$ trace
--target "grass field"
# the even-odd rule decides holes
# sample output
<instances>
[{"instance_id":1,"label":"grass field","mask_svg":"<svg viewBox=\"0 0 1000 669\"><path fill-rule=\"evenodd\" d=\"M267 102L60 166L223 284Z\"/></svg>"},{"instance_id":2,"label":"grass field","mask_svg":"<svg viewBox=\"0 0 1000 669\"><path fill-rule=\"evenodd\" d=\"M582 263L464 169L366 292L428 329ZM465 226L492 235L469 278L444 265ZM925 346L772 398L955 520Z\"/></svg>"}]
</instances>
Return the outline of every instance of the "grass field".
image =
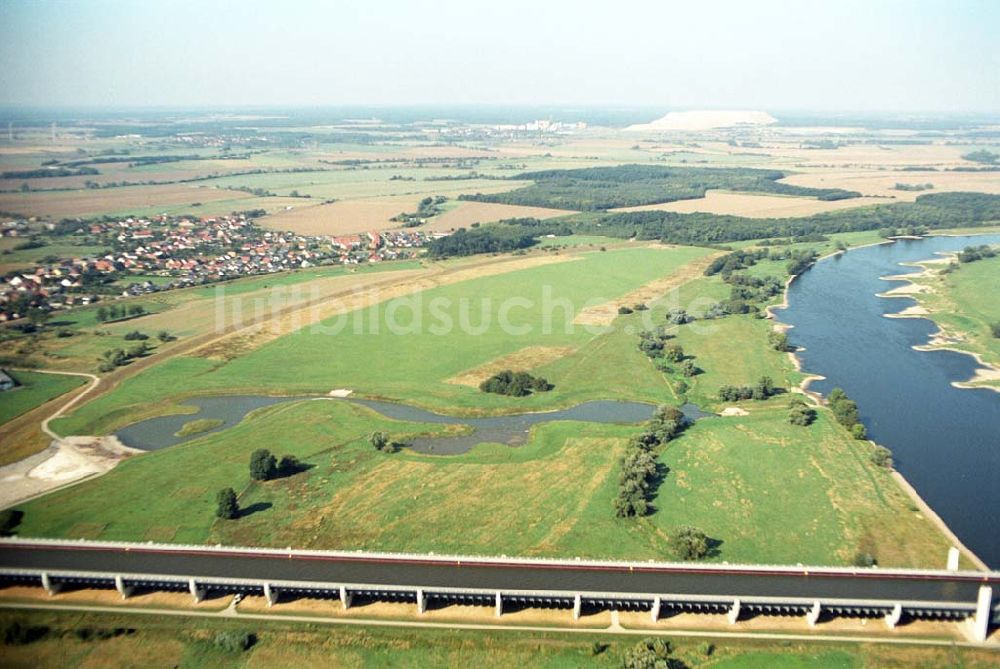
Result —
<instances>
[{"instance_id":1,"label":"grass field","mask_svg":"<svg viewBox=\"0 0 1000 669\"><path fill-rule=\"evenodd\" d=\"M308 625L280 621L237 621L110 613L4 611L0 615L2 626L16 621L25 626L50 628L45 638L23 646L4 646L4 666L14 669L54 669L68 666L137 668L180 667L195 669L242 667L249 669L389 666L403 668L472 666L483 667L541 667L551 669L620 667L624 653L641 638L612 635L545 632L485 631ZM986 649L899 647L875 644L802 643L786 641L671 638L675 656L694 669L936 669L943 666L979 669L995 666L995 652ZM257 633L257 643L245 653L228 653L213 646L215 633L228 630ZM110 639L80 640L74 631L85 628L96 630L129 629L133 632ZM713 652L706 656L705 647L710 644ZM594 655L595 641L602 649Z\"/></svg>"},{"instance_id":2,"label":"grass field","mask_svg":"<svg viewBox=\"0 0 1000 669\"><path fill-rule=\"evenodd\" d=\"M26 371L10 371L6 372L21 385L14 389L0 393L0 425L23 413L28 411L85 383L85 379L80 377L48 374Z\"/></svg>"},{"instance_id":3,"label":"grass field","mask_svg":"<svg viewBox=\"0 0 1000 669\"><path fill-rule=\"evenodd\" d=\"M992 336L991 324L1000 322L1000 256L960 265L955 271L917 279L918 283L929 287L931 291L912 295L930 312L928 316L942 329L938 337L942 344L981 355L986 363L1000 367L1000 338Z\"/></svg>"},{"instance_id":4,"label":"grass field","mask_svg":"<svg viewBox=\"0 0 1000 669\"><path fill-rule=\"evenodd\" d=\"M693 248L664 249L636 248L585 253L577 258L435 288L384 305L380 304L323 323L320 329L307 328L272 341L227 362L204 358L174 358L135 378L58 422L58 429L76 433L107 429L115 415L120 419L130 406L164 401L163 388L177 388L176 394L202 392L326 393L333 388L351 388L360 393L453 410L522 411L563 405L583 399L615 397L615 393L585 377L576 382L554 378L554 391L521 399L487 394L446 381L494 359L534 345L582 347L595 337L584 328L568 325L589 300L603 302L661 276L668 275L709 251ZM633 389L627 368L644 363L639 353L628 346L621 349L624 358L608 362L608 371L601 376L619 375L617 386L629 397L658 401L671 397L662 380L650 381L649 390ZM517 334L508 334L500 323L504 316ZM505 303L510 297L520 297L527 302ZM439 354L443 347L451 353L445 357ZM589 366L602 365L599 360L590 360Z\"/></svg>"},{"instance_id":5,"label":"grass field","mask_svg":"<svg viewBox=\"0 0 1000 669\"><path fill-rule=\"evenodd\" d=\"M695 524L721 543L714 559L735 562L849 564L858 550L873 553L883 565L937 565L948 548L945 539L908 506L908 501L884 470L875 469L867 460L868 443L854 441L824 412L811 428L796 428L785 422L785 400L778 398L742 417L705 419L661 452L661 461L670 469L654 501L657 512L636 522L616 519L611 508L617 485L617 460L635 427L566 422L536 426L529 444L518 448L484 444L461 456L425 456L405 451L391 455L376 452L366 441L367 432L381 428L396 439L441 428L389 421L353 404L335 401L308 401L271 407L233 428L179 446L129 459L105 476L23 505L22 535L326 548L647 559L673 559L667 540L678 525ZM250 482L247 465L251 451L264 445L277 454L293 453L312 468L293 476L263 483ZM214 492L228 485L238 490L245 516L233 521L214 520Z\"/></svg>"}]
</instances>

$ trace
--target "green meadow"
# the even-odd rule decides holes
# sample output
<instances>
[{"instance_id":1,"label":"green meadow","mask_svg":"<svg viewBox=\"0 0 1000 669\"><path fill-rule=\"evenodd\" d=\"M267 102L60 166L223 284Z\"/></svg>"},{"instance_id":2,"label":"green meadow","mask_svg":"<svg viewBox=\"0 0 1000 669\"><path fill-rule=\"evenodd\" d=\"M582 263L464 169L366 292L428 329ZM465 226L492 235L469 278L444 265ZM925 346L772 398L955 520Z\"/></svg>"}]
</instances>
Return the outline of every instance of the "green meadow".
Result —
<instances>
[{"instance_id":1,"label":"green meadow","mask_svg":"<svg viewBox=\"0 0 1000 669\"><path fill-rule=\"evenodd\" d=\"M403 450L392 454L375 451L366 440L370 430L385 430L394 440L456 428L393 421L344 400L302 401L262 409L237 426L173 447L128 459L106 475L20 506L25 513L20 535L119 540L142 540L367 550L672 560L669 538L678 525L696 524L718 542L713 560L767 563L850 564L858 550L873 553L882 565L935 565L947 551L947 542L916 512L885 470L876 469L868 460L869 443L852 440L824 409L815 425L803 429L786 423L786 400L778 398L751 408L749 416L704 419L658 453L667 470L653 502L655 513L636 520L617 519L612 511L618 476L618 461L635 426L564 422L536 425L527 444L517 448L484 444L461 456L427 456ZM297 457L310 468L298 474L266 482L251 482L248 469L249 454L261 447ZM214 519L214 493L229 485L237 490L244 515L232 521Z\"/></svg>"},{"instance_id":2,"label":"green meadow","mask_svg":"<svg viewBox=\"0 0 1000 669\"><path fill-rule=\"evenodd\" d=\"M612 347L617 357L604 360L581 354L570 361L587 360L581 370L601 368L599 376L575 374L567 367L567 378L552 377L555 390L521 399L485 394L472 387L446 382L452 377L531 346L593 348L594 331L572 323L577 313L588 305L620 297L654 279L668 275L710 251L689 247L672 249L635 248L588 253L558 262L435 288L325 321L319 328L308 327L265 344L227 362L205 358L183 357L171 359L125 382L120 387L58 421L57 430L77 434L107 430L126 421L130 405L143 406L185 394L250 392L278 394L327 392L334 388L350 388L363 395L395 399L442 409L474 411L513 412L564 405L584 399L629 398L662 401L673 398L664 380L644 369L642 383L632 389L631 370L649 366L632 344L621 342ZM614 388L603 387L600 377L616 377Z\"/></svg>"},{"instance_id":3,"label":"green meadow","mask_svg":"<svg viewBox=\"0 0 1000 669\"><path fill-rule=\"evenodd\" d=\"M20 370L16 371L7 370L7 374L17 381L20 385L14 389L0 392L0 424L5 423L15 417L28 411L85 383L86 379L80 377L48 374Z\"/></svg>"}]
</instances>

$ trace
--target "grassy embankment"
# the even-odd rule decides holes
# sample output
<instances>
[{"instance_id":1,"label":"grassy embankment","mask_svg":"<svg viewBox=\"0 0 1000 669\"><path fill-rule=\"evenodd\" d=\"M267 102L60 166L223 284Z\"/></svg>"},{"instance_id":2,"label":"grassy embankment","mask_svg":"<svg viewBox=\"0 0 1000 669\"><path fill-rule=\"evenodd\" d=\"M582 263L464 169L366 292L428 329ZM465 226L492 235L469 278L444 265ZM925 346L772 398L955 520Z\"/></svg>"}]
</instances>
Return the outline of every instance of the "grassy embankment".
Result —
<instances>
[{"instance_id":1,"label":"grassy embankment","mask_svg":"<svg viewBox=\"0 0 1000 669\"><path fill-rule=\"evenodd\" d=\"M85 383L86 379L80 377L38 373L36 372L7 370L8 375L15 379L20 385L13 390L5 391L0 395L0 425L57 397Z\"/></svg>"},{"instance_id":2,"label":"grassy embankment","mask_svg":"<svg viewBox=\"0 0 1000 669\"><path fill-rule=\"evenodd\" d=\"M659 459L670 469L653 502L657 512L633 522L613 518L612 503L617 484L617 460L633 427L557 422L536 427L529 444L517 449L485 444L462 456L434 457L403 452L388 456L375 452L363 439L371 429L385 429L395 436L431 428L391 423L343 402L309 402L269 409L231 429L180 446L128 460L108 475L24 506L24 534L417 551L671 559L667 538L679 524L696 524L720 542L715 560L847 564L859 550L871 553L884 565L938 565L948 544L914 509L886 472L869 464L869 443L855 441L822 409L815 424L805 429L787 424L787 396L744 404L749 416L704 419L662 451ZM350 351L352 361L388 356L360 391L373 392L386 383L402 398L414 402L421 387L458 407L462 398L479 399L485 407L538 407L596 397L629 397L677 403L667 379L636 349L638 314L618 318L610 332L586 339L571 354L535 369L557 384L550 403L489 397L442 382L446 377L511 349L475 346L475 337L404 337L391 340L360 336L333 349ZM683 326L677 336L704 373L694 378L688 397L718 410L718 384L749 384L765 373L786 389L800 378L786 355L766 348L767 321L741 316ZM101 428L129 415L125 398L140 400L186 377L195 383L233 364L265 366L276 385L292 379L267 360L282 360L300 376L319 366L347 367L316 350L305 335L289 335L222 366L192 357L169 362L129 381L98 406L62 424ZM591 291L594 280L607 289L606 254L434 290L486 296L537 283L536 271ZM262 446L296 455L315 467L286 479L250 485L246 463L252 450ZM717 276L686 283L678 297L692 312L729 292ZM240 505L255 511L235 521L213 521L213 492L229 484L240 490ZM443 362L425 352L443 344L469 359ZM668 251L630 252L632 277L642 258L669 258ZM669 302L652 309L652 318L660 323ZM240 376L226 371L228 383Z\"/></svg>"},{"instance_id":3,"label":"grassy embankment","mask_svg":"<svg viewBox=\"0 0 1000 669\"><path fill-rule=\"evenodd\" d=\"M1000 338L994 337L991 330L991 324L1000 323L1000 256L958 265L954 271L943 273L932 270L932 276L916 278L915 282L928 287L930 291L913 295L916 300L929 311L928 317L934 321L940 329L941 345L976 354L987 364L1000 368ZM981 382L1000 388L1000 378Z\"/></svg>"},{"instance_id":4,"label":"grassy embankment","mask_svg":"<svg viewBox=\"0 0 1000 669\"><path fill-rule=\"evenodd\" d=\"M4 667L39 669L73 666L90 667L186 667L192 669L298 667L304 668L338 666L446 667L463 666L496 667L619 667L626 652L642 638L543 632L479 631L325 626L289 621L235 621L131 614L17 611L0 613L0 625L16 621L28 627L49 628L44 638L22 646L3 646ZM779 641L671 638L675 656L694 669L926 669L948 666L979 669L995 666L995 652L980 649L789 642ZM243 653L222 651L212 641L222 631L254 632L258 641ZM93 632L118 629L123 633L110 639L93 638ZM89 641L78 637L82 629L92 630ZM601 651L594 655L595 642Z\"/></svg>"}]
</instances>

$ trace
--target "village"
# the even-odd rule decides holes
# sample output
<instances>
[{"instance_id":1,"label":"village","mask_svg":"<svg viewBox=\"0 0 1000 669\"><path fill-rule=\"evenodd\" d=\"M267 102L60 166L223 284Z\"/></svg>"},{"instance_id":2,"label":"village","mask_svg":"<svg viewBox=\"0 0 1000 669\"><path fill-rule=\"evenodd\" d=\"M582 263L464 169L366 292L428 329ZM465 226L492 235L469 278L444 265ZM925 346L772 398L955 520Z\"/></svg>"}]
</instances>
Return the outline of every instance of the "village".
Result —
<instances>
[{"instance_id":1,"label":"village","mask_svg":"<svg viewBox=\"0 0 1000 669\"><path fill-rule=\"evenodd\" d=\"M33 267L11 271L0 278L0 323L111 299L322 265L352 265L416 257L431 236L414 230L373 232L339 237L301 235L265 229L257 225L249 213L214 217L162 216L114 220L49 223L11 219L0 224L3 237L23 237L37 242L57 234L64 238L84 238L94 245L106 247L106 252L76 257L47 257Z\"/></svg>"}]
</instances>

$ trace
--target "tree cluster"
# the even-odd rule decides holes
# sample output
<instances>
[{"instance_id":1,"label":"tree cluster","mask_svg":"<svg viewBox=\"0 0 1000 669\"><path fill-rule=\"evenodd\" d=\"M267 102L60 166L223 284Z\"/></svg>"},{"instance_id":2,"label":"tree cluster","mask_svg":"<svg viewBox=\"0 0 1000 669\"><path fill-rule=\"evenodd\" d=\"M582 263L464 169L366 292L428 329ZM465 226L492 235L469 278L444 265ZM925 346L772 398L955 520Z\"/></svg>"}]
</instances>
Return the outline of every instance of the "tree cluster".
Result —
<instances>
[{"instance_id":1,"label":"tree cluster","mask_svg":"<svg viewBox=\"0 0 1000 669\"><path fill-rule=\"evenodd\" d=\"M480 391L517 397L527 396L534 392L546 392L555 387L543 377L536 377L524 371L515 372L508 370L504 370L483 381L479 387Z\"/></svg>"},{"instance_id":2,"label":"tree cluster","mask_svg":"<svg viewBox=\"0 0 1000 669\"><path fill-rule=\"evenodd\" d=\"M118 367L126 365L135 359L146 356L151 351L151 346L145 341L141 341L127 349L117 348L104 351L99 359L98 371L102 373L106 373L111 371Z\"/></svg>"},{"instance_id":3,"label":"tree cluster","mask_svg":"<svg viewBox=\"0 0 1000 669\"><path fill-rule=\"evenodd\" d=\"M680 435L689 424L682 412L674 407L660 406L644 431L630 440L625 454L620 463L619 488L614 504L617 517L634 517L646 515L650 510L649 501L660 479L660 466L653 451L658 446L666 444Z\"/></svg>"},{"instance_id":4,"label":"tree cluster","mask_svg":"<svg viewBox=\"0 0 1000 669\"><path fill-rule=\"evenodd\" d=\"M112 304L107 306L100 306L97 310L95 318L99 322L105 322L140 316L146 313L145 309L142 305L134 304L127 307L123 305Z\"/></svg>"},{"instance_id":5,"label":"tree cluster","mask_svg":"<svg viewBox=\"0 0 1000 669\"><path fill-rule=\"evenodd\" d=\"M967 246L962 251L957 254L957 258L960 263L969 263L984 259L996 257L997 253L996 249L988 245L981 245L977 246Z\"/></svg>"},{"instance_id":6,"label":"tree cluster","mask_svg":"<svg viewBox=\"0 0 1000 669\"><path fill-rule=\"evenodd\" d=\"M762 376L754 386L741 386L725 385L719 388L719 400L731 402L745 400L765 400L783 391L779 388L775 387L772 379L767 376Z\"/></svg>"},{"instance_id":7,"label":"tree cluster","mask_svg":"<svg viewBox=\"0 0 1000 669\"><path fill-rule=\"evenodd\" d=\"M721 189L750 192L796 195L831 200L859 197L861 193L832 188L806 188L779 182L786 174L781 171L745 168L709 168L662 166L630 164L610 167L538 171L519 174L514 179L532 181L532 185L501 193L463 195L459 199L586 211L600 211L614 208L703 198L708 189Z\"/></svg>"},{"instance_id":8,"label":"tree cluster","mask_svg":"<svg viewBox=\"0 0 1000 669\"><path fill-rule=\"evenodd\" d=\"M264 481L291 475L301 471L303 466L296 456L290 455L283 455L279 460L267 449L257 449L251 455L249 466L251 480Z\"/></svg>"}]
</instances>

